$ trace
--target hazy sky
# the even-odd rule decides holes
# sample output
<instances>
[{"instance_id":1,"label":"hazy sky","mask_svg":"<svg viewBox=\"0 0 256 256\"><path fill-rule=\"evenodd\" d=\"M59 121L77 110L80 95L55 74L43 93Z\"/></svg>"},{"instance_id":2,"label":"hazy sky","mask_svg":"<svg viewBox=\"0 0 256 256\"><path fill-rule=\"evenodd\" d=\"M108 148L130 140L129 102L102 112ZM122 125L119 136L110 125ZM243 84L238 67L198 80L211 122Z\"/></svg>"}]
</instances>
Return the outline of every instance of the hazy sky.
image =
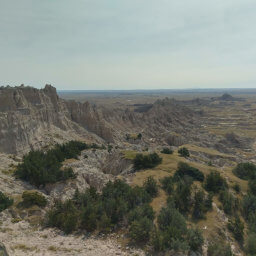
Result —
<instances>
[{"instance_id":1,"label":"hazy sky","mask_svg":"<svg viewBox=\"0 0 256 256\"><path fill-rule=\"evenodd\" d=\"M0 85L18 85L22 83L41 88L45 83L50 83L59 89L146 89L187 88L256 87L256 0L109 0L0 0Z\"/></svg>"}]
</instances>

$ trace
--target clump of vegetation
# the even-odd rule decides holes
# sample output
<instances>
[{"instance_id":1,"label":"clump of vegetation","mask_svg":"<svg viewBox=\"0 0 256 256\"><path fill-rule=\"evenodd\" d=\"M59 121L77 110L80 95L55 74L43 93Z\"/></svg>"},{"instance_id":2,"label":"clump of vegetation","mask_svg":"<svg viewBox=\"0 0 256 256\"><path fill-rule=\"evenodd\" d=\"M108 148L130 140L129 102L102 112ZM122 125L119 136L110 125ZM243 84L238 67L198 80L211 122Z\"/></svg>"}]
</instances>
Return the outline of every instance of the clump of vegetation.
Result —
<instances>
[{"instance_id":1,"label":"clump of vegetation","mask_svg":"<svg viewBox=\"0 0 256 256\"><path fill-rule=\"evenodd\" d=\"M256 233L250 233L247 239L245 247L247 255L250 256L256 255Z\"/></svg>"},{"instance_id":2,"label":"clump of vegetation","mask_svg":"<svg viewBox=\"0 0 256 256\"><path fill-rule=\"evenodd\" d=\"M171 176L167 176L163 178L160 181L162 189L169 195L171 195L171 194L174 190L174 182L172 177Z\"/></svg>"},{"instance_id":3,"label":"clump of vegetation","mask_svg":"<svg viewBox=\"0 0 256 256\"><path fill-rule=\"evenodd\" d=\"M234 189L236 193L240 193L241 189L239 184L237 183L233 185L233 189Z\"/></svg>"},{"instance_id":4,"label":"clump of vegetation","mask_svg":"<svg viewBox=\"0 0 256 256\"><path fill-rule=\"evenodd\" d=\"M228 227L229 229L233 234L235 239L241 244L243 243L244 235L244 225L240 218L238 217L240 216L236 216L235 218L228 223Z\"/></svg>"},{"instance_id":5,"label":"clump of vegetation","mask_svg":"<svg viewBox=\"0 0 256 256\"><path fill-rule=\"evenodd\" d=\"M176 184L176 188L175 191L169 201L170 203L174 202L175 208L179 210L182 214L188 214L192 205L191 189L192 183L192 179L190 178L180 179Z\"/></svg>"},{"instance_id":6,"label":"clump of vegetation","mask_svg":"<svg viewBox=\"0 0 256 256\"><path fill-rule=\"evenodd\" d=\"M108 232L125 226L128 231L128 236L133 243L141 244L150 243L156 251L165 251L169 250L180 251L200 251L203 243L203 238L201 233L198 229L188 228L184 217L175 206L174 201L167 203L167 207L163 208L157 218L157 226L154 225L155 214L149 203L151 202L153 197L157 195L157 185L155 180L150 176L141 187L131 187L123 181L119 180L112 182L108 182L102 190L102 193L98 193L93 187L83 192L76 191L72 199L64 202L57 201L52 209L48 211L47 218L47 224L52 227L56 227L62 230L66 233L70 233L76 230L84 230L91 232L96 230L100 232ZM187 186L184 185L183 189Z\"/></svg>"},{"instance_id":7,"label":"clump of vegetation","mask_svg":"<svg viewBox=\"0 0 256 256\"><path fill-rule=\"evenodd\" d=\"M10 198L0 191L0 212L6 209L12 205L13 203L13 199Z\"/></svg>"},{"instance_id":8,"label":"clump of vegetation","mask_svg":"<svg viewBox=\"0 0 256 256\"><path fill-rule=\"evenodd\" d=\"M223 209L225 213L231 215L237 212L238 211L239 203L238 199L234 196L227 190L222 190L219 195L219 199L223 206Z\"/></svg>"},{"instance_id":9,"label":"clump of vegetation","mask_svg":"<svg viewBox=\"0 0 256 256\"><path fill-rule=\"evenodd\" d=\"M248 163L240 163L233 169L233 173L238 177L245 180L254 179L256 179L256 165L252 164L254 163L250 163L246 162Z\"/></svg>"},{"instance_id":10,"label":"clump of vegetation","mask_svg":"<svg viewBox=\"0 0 256 256\"><path fill-rule=\"evenodd\" d=\"M142 138L142 134L140 133L136 134L126 134L126 140L132 140L130 139L134 140L138 140L136 139L141 140Z\"/></svg>"},{"instance_id":11,"label":"clump of vegetation","mask_svg":"<svg viewBox=\"0 0 256 256\"><path fill-rule=\"evenodd\" d=\"M225 190L228 186L228 185L225 179L221 176L219 172L215 171L213 171L208 175L206 176L206 180L204 186L205 189L210 192L217 193L222 190Z\"/></svg>"},{"instance_id":12,"label":"clump of vegetation","mask_svg":"<svg viewBox=\"0 0 256 256\"><path fill-rule=\"evenodd\" d=\"M178 165L178 169L175 173L174 175L174 179L177 180L180 178L183 178L184 176L188 176L192 178L193 180L202 181L204 180L204 174L199 170L198 169L191 166L186 163L183 162L179 162Z\"/></svg>"},{"instance_id":13,"label":"clump of vegetation","mask_svg":"<svg viewBox=\"0 0 256 256\"><path fill-rule=\"evenodd\" d=\"M161 153L166 154L173 154L173 150L170 148L165 147L165 149L164 147L161 151Z\"/></svg>"},{"instance_id":14,"label":"clump of vegetation","mask_svg":"<svg viewBox=\"0 0 256 256\"><path fill-rule=\"evenodd\" d=\"M256 179L252 179L254 180L249 180L248 184L249 190L248 188L248 193L255 195L256 195Z\"/></svg>"},{"instance_id":15,"label":"clump of vegetation","mask_svg":"<svg viewBox=\"0 0 256 256\"><path fill-rule=\"evenodd\" d=\"M179 149L178 152L180 156L185 157L185 158L190 156L189 150L185 147L183 147Z\"/></svg>"},{"instance_id":16,"label":"clump of vegetation","mask_svg":"<svg viewBox=\"0 0 256 256\"><path fill-rule=\"evenodd\" d=\"M137 239L139 243L146 240L146 234L140 236L139 231L143 226L143 224L147 224L148 229L153 224L153 209L148 205L156 193L155 186L155 181L150 177L145 183L143 187L131 187L121 180L117 180L114 182L108 182L100 194L93 188L88 189L82 193L77 190L72 200L64 202L56 202L55 206L48 212L47 224L52 227L56 227L68 233L78 229L83 229L90 232L96 230L103 232L107 232L114 228L118 228L119 225L126 223L130 225L130 235L132 239ZM136 213L143 213L143 215L139 215ZM148 188L154 188L152 190ZM143 220L139 218L144 218Z\"/></svg>"},{"instance_id":17,"label":"clump of vegetation","mask_svg":"<svg viewBox=\"0 0 256 256\"><path fill-rule=\"evenodd\" d=\"M203 190L200 190L196 192L194 196L194 203L193 207L192 216L195 220L204 219L207 212L212 209L212 194L210 194L206 195Z\"/></svg>"},{"instance_id":18,"label":"clump of vegetation","mask_svg":"<svg viewBox=\"0 0 256 256\"><path fill-rule=\"evenodd\" d=\"M179 211L170 204L166 207L161 209L160 213L157 219L158 225L158 229L155 229L153 233L152 243L155 250L158 251L174 250L175 251L186 251L191 250L196 251L200 251L203 243L203 238L201 232L198 230L188 229L186 223L185 218L181 215Z\"/></svg>"},{"instance_id":19,"label":"clump of vegetation","mask_svg":"<svg viewBox=\"0 0 256 256\"><path fill-rule=\"evenodd\" d=\"M132 222L129 229L129 236L131 239L133 241L137 243L145 243L149 241L150 239L151 232L153 228L153 221L146 217L140 217Z\"/></svg>"},{"instance_id":20,"label":"clump of vegetation","mask_svg":"<svg viewBox=\"0 0 256 256\"><path fill-rule=\"evenodd\" d=\"M243 197L242 204L242 205L243 212L245 219L249 220L250 217L256 214L256 196L251 194L247 194L247 195Z\"/></svg>"},{"instance_id":21,"label":"clump of vegetation","mask_svg":"<svg viewBox=\"0 0 256 256\"><path fill-rule=\"evenodd\" d=\"M38 187L42 184L43 186L48 183L54 183L58 181L65 180L71 178L75 178L76 176L71 168L62 169L62 163L65 159L76 158L80 155L82 150L93 147L94 148L98 147L96 144L88 145L84 143L76 141L71 141L67 143L62 145L58 144L52 149L45 152L41 150L36 151L32 151L23 157L23 162L17 166L17 169L15 173L16 177L26 181Z\"/></svg>"},{"instance_id":22,"label":"clump of vegetation","mask_svg":"<svg viewBox=\"0 0 256 256\"><path fill-rule=\"evenodd\" d=\"M144 188L147 193L153 198L157 196L158 192L158 186L156 180L151 176L147 178L143 185Z\"/></svg>"},{"instance_id":23,"label":"clump of vegetation","mask_svg":"<svg viewBox=\"0 0 256 256\"><path fill-rule=\"evenodd\" d=\"M22 199L23 199L22 205L25 207L30 207L34 205L36 205L40 207L45 207L47 203L47 199L43 195L36 191L24 191L22 195Z\"/></svg>"},{"instance_id":24,"label":"clump of vegetation","mask_svg":"<svg viewBox=\"0 0 256 256\"><path fill-rule=\"evenodd\" d=\"M112 151L113 147L111 144L108 144L107 149L108 153L110 153Z\"/></svg>"},{"instance_id":25,"label":"clump of vegetation","mask_svg":"<svg viewBox=\"0 0 256 256\"><path fill-rule=\"evenodd\" d=\"M230 245L222 240L218 241L213 241L213 242L209 244L208 248L207 253L208 256L233 256Z\"/></svg>"},{"instance_id":26,"label":"clump of vegetation","mask_svg":"<svg viewBox=\"0 0 256 256\"><path fill-rule=\"evenodd\" d=\"M151 153L153 154L142 155L144 154L136 154L136 156L134 160L133 161L135 169L139 170L140 169L154 168L162 162L162 158L156 153Z\"/></svg>"},{"instance_id":27,"label":"clump of vegetation","mask_svg":"<svg viewBox=\"0 0 256 256\"><path fill-rule=\"evenodd\" d=\"M58 201L56 202L54 208L52 209L48 212L47 221L47 225L51 226L52 227L56 227L62 230L66 233L68 234L77 229L79 217L79 213L72 200L68 200L64 202Z\"/></svg>"}]
</instances>

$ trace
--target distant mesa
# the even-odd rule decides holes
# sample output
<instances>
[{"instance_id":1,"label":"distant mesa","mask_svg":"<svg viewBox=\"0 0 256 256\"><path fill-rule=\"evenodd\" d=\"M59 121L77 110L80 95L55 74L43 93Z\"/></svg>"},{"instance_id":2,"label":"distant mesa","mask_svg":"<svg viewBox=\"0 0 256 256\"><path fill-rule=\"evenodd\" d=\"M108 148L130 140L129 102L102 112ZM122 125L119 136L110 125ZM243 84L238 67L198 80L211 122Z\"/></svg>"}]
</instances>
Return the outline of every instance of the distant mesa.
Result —
<instances>
[{"instance_id":1,"label":"distant mesa","mask_svg":"<svg viewBox=\"0 0 256 256\"><path fill-rule=\"evenodd\" d=\"M235 98L229 94L228 93L224 93L220 98L220 100L231 101L235 100Z\"/></svg>"},{"instance_id":2,"label":"distant mesa","mask_svg":"<svg viewBox=\"0 0 256 256\"><path fill-rule=\"evenodd\" d=\"M219 97L215 97L211 98L211 100L216 101L242 101L245 99L234 97L231 95L227 93L224 93L223 95Z\"/></svg>"}]
</instances>

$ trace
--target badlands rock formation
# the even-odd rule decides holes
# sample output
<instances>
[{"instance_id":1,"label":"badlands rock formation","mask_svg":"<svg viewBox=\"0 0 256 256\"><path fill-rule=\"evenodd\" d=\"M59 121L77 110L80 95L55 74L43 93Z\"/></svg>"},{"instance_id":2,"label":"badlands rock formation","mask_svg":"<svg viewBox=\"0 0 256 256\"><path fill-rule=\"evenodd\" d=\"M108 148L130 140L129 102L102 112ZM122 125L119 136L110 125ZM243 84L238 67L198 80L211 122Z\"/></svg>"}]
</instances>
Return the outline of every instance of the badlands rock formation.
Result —
<instances>
[{"instance_id":1,"label":"badlands rock formation","mask_svg":"<svg viewBox=\"0 0 256 256\"><path fill-rule=\"evenodd\" d=\"M4 87L0 88L0 152L9 153L24 153L31 149L41 147L56 142L60 142L72 139L85 138L98 141L100 140L97 135L105 139L111 139L111 136L104 124L95 110L87 103L83 104L74 102L66 102L58 97L55 88L50 85L46 85L44 89L39 90L31 87Z\"/></svg>"},{"instance_id":2,"label":"badlands rock formation","mask_svg":"<svg viewBox=\"0 0 256 256\"><path fill-rule=\"evenodd\" d=\"M40 148L43 146L72 139L85 139L91 141L104 142L119 142L123 140L127 131L143 132L146 140L153 137L162 139L162 136L155 136L159 134L169 133L170 130L183 130L184 126L188 127L195 123L197 114L191 110L178 104L176 101L167 99L157 102L148 108L138 111L131 109L117 109L113 110L102 107L94 106L87 102L83 103L72 101L66 101L58 97L55 88L50 85L46 85L45 88L40 90L22 85L18 87L0 87L0 152L12 154L23 154L31 149Z\"/></svg>"}]
</instances>

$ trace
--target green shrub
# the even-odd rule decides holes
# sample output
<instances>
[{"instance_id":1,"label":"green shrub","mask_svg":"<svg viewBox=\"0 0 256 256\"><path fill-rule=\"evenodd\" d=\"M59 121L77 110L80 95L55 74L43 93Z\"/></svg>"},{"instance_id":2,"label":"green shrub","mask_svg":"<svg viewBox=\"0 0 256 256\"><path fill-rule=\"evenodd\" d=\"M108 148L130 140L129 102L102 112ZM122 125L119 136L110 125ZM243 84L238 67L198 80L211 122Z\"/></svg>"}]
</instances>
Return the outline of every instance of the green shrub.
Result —
<instances>
[{"instance_id":1,"label":"green shrub","mask_svg":"<svg viewBox=\"0 0 256 256\"><path fill-rule=\"evenodd\" d=\"M256 179L252 179L254 180L249 180L248 185L249 188L248 193L250 193L254 195L256 195Z\"/></svg>"},{"instance_id":2,"label":"green shrub","mask_svg":"<svg viewBox=\"0 0 256 256\"><path fill-rule=\"evenodd\" d=\"M144 204L144 205L139 206L129 212L128 217L128 222L131 223L139 218L141 218L141 216L145 217L153 221L155 215L152 207L148 204Z\"/></svg>"},{"instance_id":3,"label":"green shrub","mask_svg":"<svg viewBox=\"0 0 256 256\"><path fill-rule=\"evenodd\" d=\"M207 174L206 180L204 186L206 190L210 192L217 193L222 190L225 190L228 186L226 180L222 177L221 177L220 173L216 171L212 171L208 176Z\"/></svg>"},{"instance_id":4,"label":"green shrub","mask_svg":"<svg viewBox=\"0 0 256 256\"><path fill-rule=\"evenodd\" d=\"M234 189L236 193L240 193L241 189L239 184L235 183L237 184L234 184L233 189Z\"/></svg>"},{"instance_id":5,"label":"green shrub","mask_svg":"<svg viewBox=\"0 0 256 256\"><path fill-rule=\"evenodd\" d=\"M212 205L212 195L210 194L206 196L204 192L201 190L200 190L196 192L194 198L194 203L193 207L192 216L195 220L197 220L205 218L205 213L209 210L211 209Z\"/></svg>"},{"instance_id":6,"label":"green shrub","mask_svg":"<svg viewBox=\"0 0 256 256\"><path fill-rule=\"evenodd\" d=\"M233 196L228 190L222 190L219 195L219 199L223 206L223 209L225 213L231 215L236 212L237 212L239 204L238 199Z\"/></svg>"},{"instance_id":7,"label":"green shrub","mask_svg":"<svg viewBox=\"0 0 256 256\"><path fill-rule=\"evenodd\" d=\"M199 229L195 228L197 229L189 229L188 232L188 238L187 238L189 246L191 251L195 252L200 251L202 250L202 246L204 242L203 235L202 237L202 233Z\"/></svg>"},{"instance_id":8,"label":"green shrub","mask_svg":"<svg viewBox=\"0 0 256 256\"><path fill-rule=\"evenodd\" d=\"M238 177L245 180L252 179L256 179L256 165L252 164L254 163L250 163L246 162L248 163L240 163L233 169L233 173Z\"/></svg>"},{"instance_id":9,"label":"green shrub","mask_svg":"<svg viewBox=\"0 0 256 256\"><path fill-rule=\"evenodd\" d=\"M192 204L191 193L192 180L190 179L183 179L178 182L176 186L175 192L173 193L173 197L172 197L176 208L183 214L185 214L189 212Z\"/></svg>"},{"instance_id":10,"label":"green shrub","mask_svg":"<svg viewBox=\"0 0 256 256\"><path fill-rule=\"evenodd\" d=\"M112 145L108 144L107 149L108 153L110 153L112 151L113 147Z\"/></svg>"},{"instance_id":11,"label":"green shrub","mask_svg":"<svg viewBox=\"0 0 256 256\"><path fill-rule=\"evenodd\" d=\"M252 213L251 213L247 219L248 223L248 227L250 232L255 232L256 230L256 214Z\"/></svg>"},{"instance_id":12,"label":"green shrub","mask_svg":"<svg viewBox=\"0 0 256 256\"><path fill-rule=\"evenodd\" d=\"M113 226L111 222L111 220L106 214L105 212L100 218L98 222L98 227L97 225L98 230L100 230L105 233L106 233L110 232Z\"/></svg>"},{"instance_id":13,"label":"green shrub","mask_svg":"<svg viewBox=\"0 0 256 256\"><path fill-rule=\"evenodd\" d=\"M66 180L70 178L75 178L76 176L71 168L66 168L63 170L61 169L62 165L61 163L66 159L73 158L77 158L78 155L80 155L81 151L89 147L84 143L76 141L71 141L67 143L62 145L57 144L53 149L47 151L46 153L42 151L32 151L23 157L23 162L17 166L17 169L15 173L16 177L26 181L38 187L41 185L45 186L48 183L54 183L58 181Z\"/></svg>"},{"instance_id":14,"label":"green shrub","mask_svg":"<svg viewBox=\"0 0 256 256\"><path fill-rule=\"evenodd\" d=\"M249 216L253 214L253 215L256 214L256 196L252 195L253 194L249 194L245 196L244 196L242 201L242 205L243 213L246 219L249 219Z\"/></svg>"},{"instance_id":15,"label":"green shrub","mask_svg":"<svg viewBox=\"0 0 256 256\"><path fill-rule=\"evenodd\" d=\"M165 208L162 208L158 216L157 220L158 226L158 230L156 227L152 236L152 245L156 251L167 251L172 250L182 252L189 251L187 250L194 251L201 251L202 246L204 241L201 232L197 229L188 229L185 219L178 210L174 208L174 204L169 202Z\"/></svg>"},{"instance_id":16,"label":"green shrub","mask_svg":"<svg viewBox=\"0 0 256 256\"><path fill-rule=\"evenodd\" d=\"M212 209L213 193L210 192L210 194L209 192L206 198L204 203L206 208L209 210L211 210Z\"/></svg>"},{"instance_id":17,"label":"green shrub","mask_svg":"<svg viewBox=\"0 0 256 256\"><path fill-rule=\"evenodd\" d=\"M131 223L131 225L129 229L129 235L132 240L133 241L137 243L143 243L148 242L150 238L150 234L152 230L153 226L153 222L152 220L145 217L140 217Z\"/></svg>"},{"instance_id":18,"label":"green shrub","mask_svg":"<svg viewBox=\"0 0 256 256\"><path fill-rule=\"evenodd\" d=\"M193 167L188 165L188 164L183 162L179 162L178 165L178 169L175 173L174 175L174 179L177 180L180 178L183 178L185 176L190 176L193 180L202 181L204 180L204 174L196 168Z\"/></svg>"},{"instance_id":19,"label":"green shrub","mask_svg":"<svg viewBox=\"0 0 256 256\"><path fill-rule=\"evenodd\" d=\"M10 198L0 191L0 212L6 209L12 205L13 203L13 199Z\"/></svg>"},{"instance_id":20,"label":"green shrub","mask_svg":"<svg viewBox=\"0 0 256 256\"><path fill-rule=\"evenodd\" d=\"M147 178L143 185L143 186L145 190L152 198L157 196L158 192L158 186L156 180L151 176Z\"/></svg>"},{"instance_id":21,"label":"green shrub","mask_svg":"<svg viewBox=\"0 0 256 256\"><path fill-rule=\"evenodd\" d=\"M79 217L79 213L73 202L70 200L65 201L67 202L62 203L61 201L57 201L55 204L54 208L49 211L47 215L47 225L51 227L56 227L62 230L66 233L68 234L75 230L76 230L78 223Z\"/></svg>"},{"instance_id":22,"label":"green shrub","mask_svg":"<svg viewBox=\"0 0 256 256\"><path fill-rule=\"evenodd\" d=\"M185 157L189 157L190 155L189 150L185 147L183 147L179 149L178 152L180 156Z\"/></svg>"},{"instance_id":23,"label":"green shrub","mask_svg":"<svg viewBox=\"0 0 256 256\"><path fill-rule=\"evenodd\" d=\"M137 137L140 141L142 138L142 134L140 132L137 136Z\"/></svg>"},{"instance_id":24,"label":"green shrub","mask_svg":"<svg viewBox=\"0 0 256 256\"><path fill-rule=\"evenodd\" d=\"M158 235L157 233L156 237L161 240L161 250L173 249L173 250L177 251L181 250L185 250L189 248L188 243L187 243L185 238L188 232L185 219L179 212L177 209L170 207L165 207L167 208L162 208L157 219L159 230ZM154 241L155 247L156 251L158 242Z\"/></svg>"},{"instance_id":25,"label":"green shrub","mask_svg":"<svg viewBox=\"0 0 256 256\"><path fill-rule=\"evenodd\" d=\"M233 256L230 245L226 243L223 241L214 241L210 243L208 247L207 254L209 256Z\"/></svg>"},{"instance_id":26,"label":"green shrub","mask_svg":"<svg viewBox=\"0 0 256 256\"><path fill-rule=\"evenodd\" d=\"M23 206L28 207L32 206L33 205L38 205L40 207L45 207L47 203L46 197L36 191L24 191L22 195L23 203L22 201Z\"/></svg>"},{"instance_id":27,"label":"green shrub","mask_svg":"<svg viewBox=\"0 0 256 256\"><path fill-rule=\"evenodd\" d=\"M57 202L48 214L48 220L47 222L49 226L57 227L67 233L71 232L78 229L83 229L90 232L96 230L103 232L108 232L117 227L121 224L126 225L130 224L135 221L138 221L138 216L149 219L152 222L154 218L154 213L152 207L148 204L152 199L152 189L150 189L150 195L146 190L146 188L151 188L153 180L149 179L145 187L132 187L123 181L118 179L113 182L109 182L102 188L102 193L98 193L95 188L90 188L83 192L76 191L72 199L64 202ZM73 222L76 227L72 228L68 225ZM69 219L69 223L65 221L66 215Z\"/></svg>"},{"instance_id":28,"label":"green shrub","mask_svg":"<svg viewBox=\"0 0 256 256\"><path fill-rule=\"evenodd\" d=\"M173 150L170 148L163 148L161 152L161 153L166 154L173 154Z\"/></svg>"},{"instance_id":29,"label":"green shrub","mask_svg":"<svg viewBox=\"0 0 256 256\"><path fill-rule=\"evenodd\" d=\"M244 232L244 225L240 218L237 215L235 218L228 223L228 226L229 230L233 233L234 237L238 242L242 244L243 240Z\"/></svg>"},{"instance_id":30,"label":"green shrub","mask_svg":"<svg viewBox=\"0 0 256 256\"><path fill-rule=\"evenodd\" d=\"M254 233L250 233L246 241L246 245L245 246L247 255L252 256L256 255L256 234Z\"/></svg>"},{"instance_id":31,"label":"green shrub","mask_svg":"<svg viewBox=\"0 0 256 256\"><path fill-rule=\"evenodd\" d=\"M169 195L174 191L174 185L173 178L171 176L167 176L163 178L160 181L162 189Z\"/></svg>"},{"instance_id":32,"label":"green shrub","mask_svg":"<svg viewBox=\"0 0 256 256\"><path fill-rule=\"evenodd\" d=\"M145 155L141 154L137 154L134 160L133 161L135 169L140 170L138 169L143 169L152 168L158 165L162 162L162 157L161 159L157 153L153 153L151 154Z\"/></svg>"}]
</instances>

